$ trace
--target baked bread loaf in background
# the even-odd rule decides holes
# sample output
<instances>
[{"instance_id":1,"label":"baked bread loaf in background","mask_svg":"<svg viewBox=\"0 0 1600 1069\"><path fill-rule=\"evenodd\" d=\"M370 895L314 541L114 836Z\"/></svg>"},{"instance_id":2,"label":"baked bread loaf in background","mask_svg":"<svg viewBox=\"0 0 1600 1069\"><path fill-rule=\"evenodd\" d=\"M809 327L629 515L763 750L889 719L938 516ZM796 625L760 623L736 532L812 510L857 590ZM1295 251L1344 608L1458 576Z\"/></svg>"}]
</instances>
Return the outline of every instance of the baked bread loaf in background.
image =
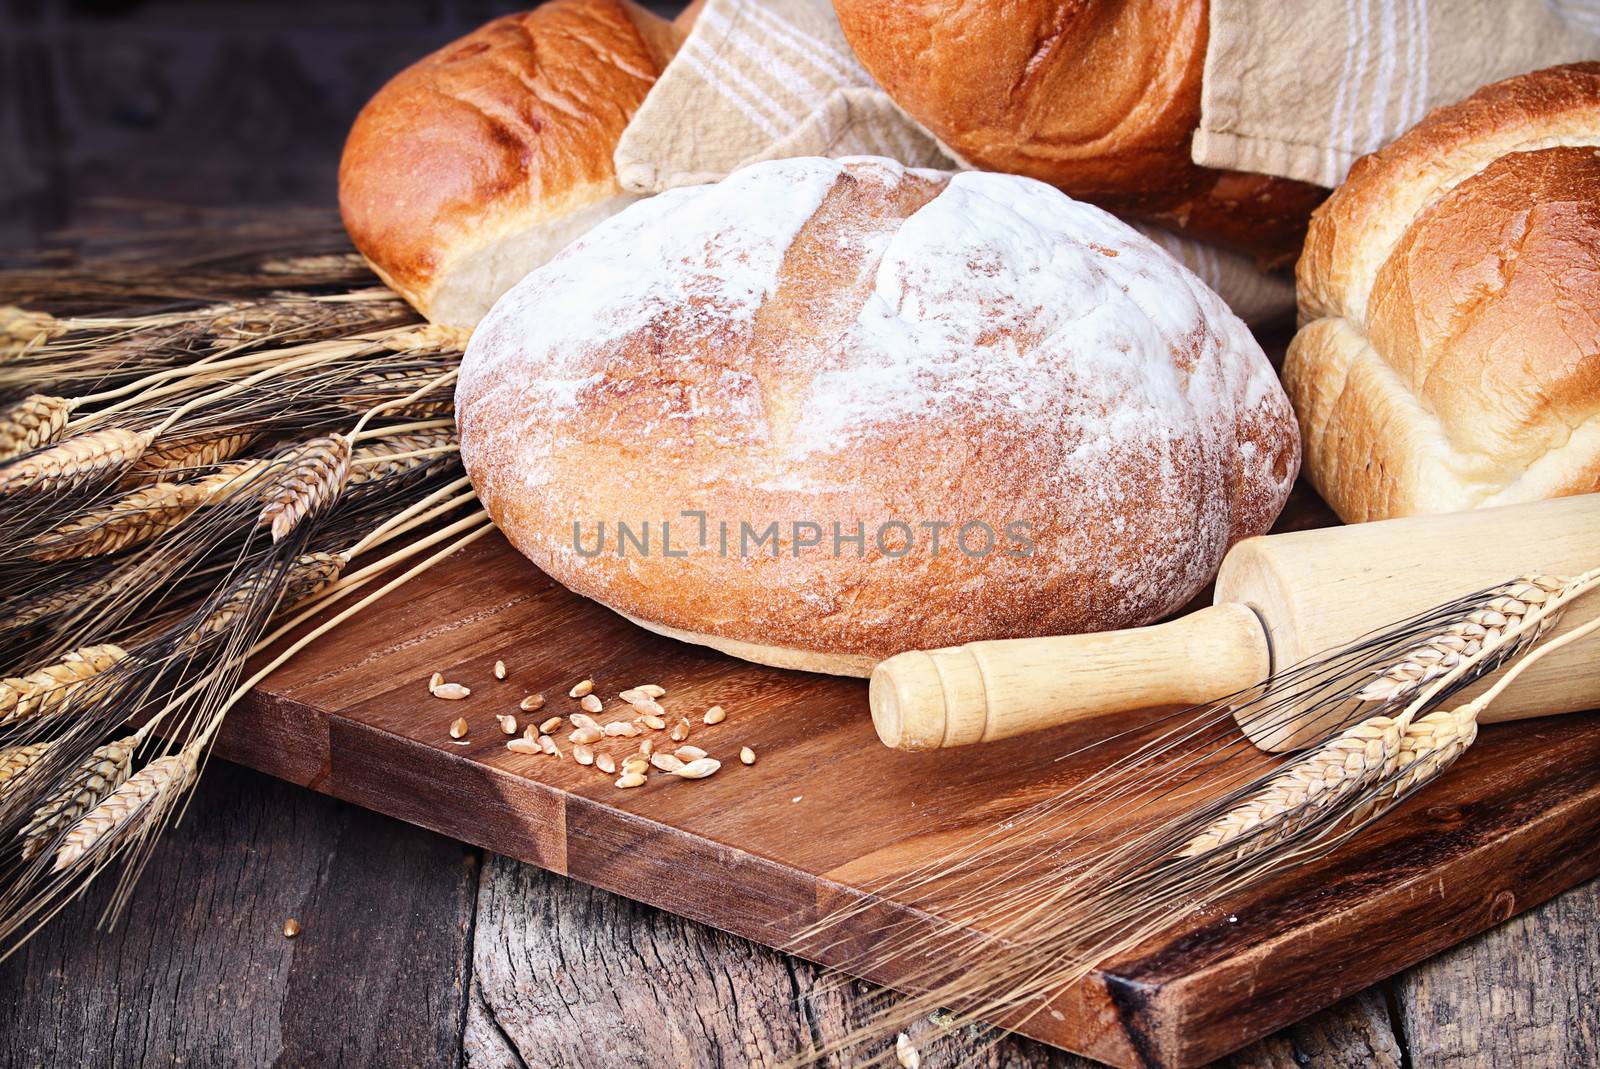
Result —
<instances>
[{"instance_id":1,"label":"baked bread loaf in background","mask_svg":"<svg viewBox=\"0 0 1600 1069\"><path fill-rule=\"evenodd\" d=\"M1201 283L1131 227L1040 182L1009 175L908 170L888 160L798 158L750 165L715 185L678 188L632 206L583 237L504 296L471 338L456 395L463 460L484 505L512 543L557 580L655 630L770 664L855 675L906 648L1139 625L1178 609L1209 581L1232 542L1269 529L1298 470L1298 434L1278 380L1244 325ZM775 522L778 533L750 550L740 525L762 534ZM649 542L645 550L617 539L619 521ZM927 525L943 523L940 552Z\"/></svg>"},{"instance_id":2,"label":"baked bread loaf in background","mask_svg":"<svg viewBox=\"0 0 1600 1069\"><path fill-rule=\"evenodd\" d=\"M1308 215L1327 191L1285 179L1197 167L1190 159L1190 140L1200 121L1202 79L1208 31L1208 5L1202 0L946 0L919 4L883 3L879 0L833 0L841 25L857 57L895 102L963 160L974 167L1028 175L1116 212L1162 222L1183 232L1254 253L1266 265L1289 264L1299 251Z\"/></svg>"},{"instance_id":3,"label":"baked bread loaf in background","mask_svg":"<svg viewBox=\"0 0 1600 1069\"><path fill-rule=\"evenodd\" d=\"M1345 522L1469 509L1600 490L1600 64L1578 64L1519 76L1484 88L1459 104L1437 109L1397 141L1356 163L1345 182L1314 216L1297 276L1302 327L1290 346L1283 374L1303 428L1309 478Z\"/></svg>"},{"instance_id":4,"label":"baked bread loaf in background","mask_svg":"<svg viewBox=\"0 0 1600 1069\"><path fill-rule=\"evenodd\" d=\"M680 42L683 30L626 0L549 0L530 11L495 20L399 73L363 108L349 134L340 167L339 192L343 221L355 245L384 280L431 321L458 327L472 327L499 295L585 230L633 200L617 184L612 157L622 131Z\"/></svg>"}]
</instances>

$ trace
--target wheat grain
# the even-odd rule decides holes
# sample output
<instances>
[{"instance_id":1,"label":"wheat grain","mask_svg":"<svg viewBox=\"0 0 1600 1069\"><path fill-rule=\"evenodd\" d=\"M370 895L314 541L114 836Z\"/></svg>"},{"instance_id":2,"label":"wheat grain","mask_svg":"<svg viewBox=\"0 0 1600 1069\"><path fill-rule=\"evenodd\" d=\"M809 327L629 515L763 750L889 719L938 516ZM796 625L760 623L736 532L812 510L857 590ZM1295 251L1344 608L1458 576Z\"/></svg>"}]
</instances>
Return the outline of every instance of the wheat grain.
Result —
<instances>
[{"instance_id":1,"label":"wheat grain","mask_svg":"<svg viewBox=\"0 0 1600 1069\"><path fill-rule=\"evenodd\" d=\"M0 798L4 798L22 779L26 772L52 745L48 742L38 743L0 748Z\"/></svg>"},{"instance_id":2,"label":"wheat grain","mask_svg":"<svg viewBox=\"0 0 1600 1069\"><path fill-rule=\"evenodd\" d=\"M0 460L8 459L30 451L57 440L65 427L74 407L73 400L50 395L34 394L14 403L0 413Z\"/></svg>"},{"instance_id":3,"label":"wheat grain","mask_svg":"<svg viewBox=\"0 0 1600 1069\"><path fill-rule=\"evenodd\" d=\"M401 475L426 465L437 457L427 451L442 450L456 442L454 428L440 428L436 431L393 435L373 440L354 450L348 484L353 486Z\"/></svg>"},{"instance_id":4,"label":"wheat grain","mask_svg":"<svg viewBox=\"0 0 1600 1069\"><path fill-rule=\"evenodd\" d=\"M330 504L343 490L350 468L351 442L342 435L335 434L305 441L278 459L287 461L287 470L268 494L260 515L260 524L270 527L275 543L287 536L304 517Z\"/></svg>"},{"instance_id":5,"label":"wheat grain","mask_svg":"<svg viewBox=\"0 0 1600 1069\"><path fill-rule=\"evenodd\" d=\"M67 835L56 851L53 869L59 873L95 852L110 849L148 829L162 818L178 795L191 783L196 771L195 755L185 752L156 759L134 774L80 819Z\"/></svg>"},{"instance_id":6,"label":"wheat grain","mask_svg":"<svg viewBox=\"0 0 1600 1069\"><path fill-rule=\"evenodd\" d=\"M70 698L96 676L107 671L126 658L126 652L116 645L107 643L83 647L66 654L60 662L22 676L0 680L0 726L28 717L58 713L64 710Z\"/></svg>"},{"instance_id":7,"label":"wheat grain","mask_svg":"<svg viewBox=\"0 0 1600 1069\"><path fill-rule=\"evenodd\" d=\"M720 769L721 765L717 759L706 757L702 757L689 762L675 770L671 774L684 779L699 779L708 777Z\"/></svg>"},{"instance_id":8,"label":"wheat grain","mask_svg":"<svg viewBox=\"0 0 1600 1069\"><path fill-rule=\"evenodd\" d=\"M29 822L18 834L23 839L22 856L26 861L41 853L54 837L84 813L92 809L129 777L134 753L139 741L138 736L129 736L97 748L43 804L36 808Z\"/></svg>"},{"instance_id":9,"label":"wheat grain","mask_svg":"<svg viewBox=\"0 0 1600 1069\"><path fill-rule=\"evenodd\" d=\"M15 460L0 470L0 494L10 494L24 491L40 493L56 492L73 488L113 475L137 460L143 453L153 436L148 432L137 432L123 428L108 428L75 436Z\"/></svg>"}]
</instances>

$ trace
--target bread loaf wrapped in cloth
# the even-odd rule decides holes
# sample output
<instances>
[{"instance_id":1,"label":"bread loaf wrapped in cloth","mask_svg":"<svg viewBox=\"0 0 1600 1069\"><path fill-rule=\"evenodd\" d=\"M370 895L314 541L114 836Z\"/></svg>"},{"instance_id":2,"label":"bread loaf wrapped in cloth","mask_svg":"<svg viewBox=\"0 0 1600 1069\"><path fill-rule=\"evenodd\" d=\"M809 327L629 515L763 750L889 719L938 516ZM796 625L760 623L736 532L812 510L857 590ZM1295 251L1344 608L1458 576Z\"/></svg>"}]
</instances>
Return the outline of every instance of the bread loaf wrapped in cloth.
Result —
<instances>
[{"instance_id":1,"label":"bread loaf wrapped in cloth","mask_svg":"<svg viewBox=\"0 0 1600 1069\"><path fill-rule=\"evenodd\" d=\"M1407 134L1353 166L1348 180L1315 215L1298 270L1302 328L1292 343L1283 373L1304 430L1310 477L1319 491L1346 522L1469 509L1600 490L1600 64L1587 63L1522 75L1484 88L1461 103L1435 110Z\"/></svg>"},{"instance_id":2,"label":"bread loaf wrapped in cloth","mask_svg":"<svg viewBox=\"0 0 1600 1069\"><path fill-rule=\"evenodd\" d=\"M506 293L472 336L456 393L463 457L481 500L510 540L553 578L652 629L767 663L857 675L896 651L974 640L1135 626L1176 610L1208 582L1231 543L1269 528L1297 473L1300 445L1286 397L1252 336L1215 295L1150 241L1108 214L1027 177L907 169L888 160L802 158L755 164L714 185L681 188L635 204L593 230Z\"/></svg>"}]
</instances>

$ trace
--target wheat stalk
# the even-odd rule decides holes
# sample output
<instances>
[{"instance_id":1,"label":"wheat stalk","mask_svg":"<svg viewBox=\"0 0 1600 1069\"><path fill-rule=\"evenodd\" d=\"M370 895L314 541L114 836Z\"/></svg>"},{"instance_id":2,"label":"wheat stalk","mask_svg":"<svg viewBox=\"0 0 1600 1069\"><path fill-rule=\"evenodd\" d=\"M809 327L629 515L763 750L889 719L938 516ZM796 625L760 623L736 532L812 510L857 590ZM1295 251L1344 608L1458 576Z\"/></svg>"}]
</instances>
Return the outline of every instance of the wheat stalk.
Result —
<instances>
[{"instance_id":1,"label":"wheat stalk","mask_svg":"<svg viewBox=\"0 0 1600 1069\"><path fill-rule=\"evenodd\" d=\"M271 529L273 541L282 541L306 515L323 508L341 493L349 473L351 458L351 441L343 435L335 434L303 442L288 454L288 470L269 495L260 513L259 523Z\"/></svg>"},{"instance_id":2,"label":"wheat stalk","mask_svg":"<svg viewBox=\"0 0 1600 1069\"><path fill-rule=\"evenodd\" d=\"M43 394L32 394L16 402L0 413L0 461L26 453L57 440L66 426L75 404L71 399Z\"/></svg>"},{"instance_id":3,"label":"wheat stalk","mask_svg":"<svg viewBox=\"0 0 1600 1069\"><path fill-rule=\"evenodd\" d=\"M96 676L109 670L126 658L128 653L111 642L82 647L66 654L60 662L21 676L0 680L0 726L28 717L50 714L63 710L71 696Z\"/></svg>"},{"instance_id":4,"label":"wheat stalk","mask_svg":"<svg viewBox=\"0 0 1600 1069\"><path fill-rule=\"evenodd\" d=\"M151 829L164 817L178 797L192 782L197 772L197 753L187 748L182 752L153 760L125 781L84 815L66 836L56 851L53 870L59 872L75 865L91 854L111 849Z\"/></svg>"},{"instance_id":5,"label":"wheat stalk","mask_svg":"<svg viewBox=\"0 0 1600 1069\"><path fill-rule=\"evenodd\" d=\"M150 433L114 427L77 435L50 447L19 458L0 469L0 495L24 491L40 493L55 492L81 486L114 474L131 464L141 456L153 437Z\"/></svg>"},{"instance_id":6,"label":"wheat stalk","mask_svg":"<svg viewBox=\"0 0 1600 1069\"><path fill-rule=\"evenodd\" d=\"M4 798L7 793L21 782L24 775L45 753L52 744L48 742L38 742L33 744L14 746L0 749L0 798Z\"/></svg>"},{"instance_id":7,"label":"wheat stalk","mask_svg":"<svg viewBox=\"0 0 1600 1069\"><path fill-rule=\"evenodd\" d=\"M18 836L23 839L22 855L25 861L42 852L54 837L84 813L94 808L129 777L134 753L141 737L132 735L97 747L35 812Z\"/></svg>"},{"instance_id":8,"label":"wheat stalk","mask_svg":"<svg viewBox=\"0 0 1600 1069\"><path fill-rule=\"evenodd\" d=\"M174 527L199 508L229 498L245 489L265 468L264 462L241 462L197 480L185 482L156 482L129 493L109 504L90 511L34 539L28 555L35 560L52 561L87 558L108 554L152 539Z\"/></svg>"}]
</instances>

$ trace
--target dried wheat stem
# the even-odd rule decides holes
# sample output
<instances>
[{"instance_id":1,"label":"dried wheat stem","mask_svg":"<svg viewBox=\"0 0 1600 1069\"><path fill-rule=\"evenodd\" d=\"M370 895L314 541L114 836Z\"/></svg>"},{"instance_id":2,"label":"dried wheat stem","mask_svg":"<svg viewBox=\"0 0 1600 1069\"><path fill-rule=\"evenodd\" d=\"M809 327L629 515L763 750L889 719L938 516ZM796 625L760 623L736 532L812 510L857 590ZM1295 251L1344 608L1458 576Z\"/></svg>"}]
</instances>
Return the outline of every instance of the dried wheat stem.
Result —
<instances>
[{"instance_id":1,"label":"dried wheat stem","mask_svg":"<svg viewBox=\"0 0 1600 1069\"><path fill-rule=\"evenodd\" d=\"M56 441L64 430L75 403L72 399L42 394L32 394L0 411L0 460L9 459Z\"/></svg>"},{"instance_id":2,"label":"dried wheat stem","mask_svg":"<svg viewBox=\"0 0 1600 1069\"><path fill-rule=\"evenodd\" d=\"M260 523L271 528L273 542L282 541L304 517L325 507L342 492L349 473L352 453L350 439L339 433L304 442L288 455L289 469L269 493L260 514Z\"/></svg>"},{"instance_id":3,"label":"dried wheat stem","mask_svg":"<svg viewBox=\"0 0 1600 1069\"><path fill-rule=\"evenodd\" d=\"M368 466L380 464L392 464L399 461L424 458L459 452L459 445L451 444L409 450L383 455L371 455L354 457L351 463L355 466Z\"/></svg>"},{"instance_id":4,"label":"dried wheat stem","mask_svg":"<svg viewBox=\"0 0 1600 1069\"><path fill-rule=\"evenodd\" d=\"M409 433L455 427L455 419L447 417L443 418L416 421L360 431L348 435L352 442L357 444L374 439Z\"/></svg>"},{"instance_id":5,"label":"dried wheat stem","mask_svg":"<svg viewBox=\"0 0 1600 1069\"><path fill-rule=\"evenodd\" d=\"M71 696L96 676L109 670L127 657L126 652L114 644L106 643L82 647L66 654L60 662L21 676L0 680L0 726L27 717L56 713L64 710Z\"/></svg>"},{"instance_id":6,"label":"dried wheat stem","mask_svg":"<svg viewBox=\"0 0 1600 1069\"><path fill-rule=\"evenodd\" d=\"M424 520L420 519L425 513L431 518L475 496L473 492L458 496L436 510L432 508L436 503L470 485L470 477L463 476L440 487L398 513L388 518L345 551L346 558L353 558L375 545L413 527Z\"/></svg>"},{"instance_id":7,"label":"dried wheat stem","mask_svg":"<svg viewBox=\"0 0 1600 1069\"><path fill-rule=\"evenodd\" d=\"M110 428L76 436L16 460L0 468L0 495L21 492L54 492L70 488L116 473L138 459L153 439L154 434L119 428Z\"/></svg>"},{"instance_id":8,"label":"dried wheat stem","mask_svg":"<svg viewBox=\"0 0 1600 1069\"><path fill-rule=\"evenodd\" d=\"M162 819L180 794L191 784L197 772L198 748L190 747L179 753L156 759L134 774L81 818L67 835L56 851L53 870L59 872L98 852L111 849L149 830Z\"/></svg>"},{"instance_id":9,"label":"dried wheat stem","mask_svg":"<svg viewBox=\"0 0 1600 1069\"><path fill-rule=\"evenodd\" d=\"M436 564L494 529L491 524L484 523L481 527L463 536L310 631L292 644L249 679L243 682L224 703L225 707L234 703L273 671L311 643L349 618L424 572Z\"/></svg>"},{"instance_id":10,"label":"dried wheat stem","mask_svg":"<svg viewBox=\"0 0 1600 1069\"><path fill-rule=\"evenodd\" d=\"M0 748L0 799L4 798L11 790L19 784L27 770L35 764L52 745L48 742L41 742L32 744Z\"/></svg>"},{"instance_id":11,"label":"dried wheat stem","mask_svg":"<svg viewBox=\"0 0 1600 1069\"><path fill-rule=\"evenodd\" d=\"M23 839L22 856L26 861L41 853L57 835L85 813L95 807L128 778L139 736L133 735L98 747L79 766L35 811L18 836Z\"/></svg>"},{"instance_id":12,"label":"dried wheat stem","mask_svg":"<svg viewBox=\"0 0 1600 1069\"><path fill-rule=\"evenodd\" d=\"M454 368L432 378L404 397L380 403L368 409L359 419L351 432L351 439L357 438L372 418L385 411L404 408L438 387L454 381L459 376L459 368Z\"/></svg>"}]
</instances>

